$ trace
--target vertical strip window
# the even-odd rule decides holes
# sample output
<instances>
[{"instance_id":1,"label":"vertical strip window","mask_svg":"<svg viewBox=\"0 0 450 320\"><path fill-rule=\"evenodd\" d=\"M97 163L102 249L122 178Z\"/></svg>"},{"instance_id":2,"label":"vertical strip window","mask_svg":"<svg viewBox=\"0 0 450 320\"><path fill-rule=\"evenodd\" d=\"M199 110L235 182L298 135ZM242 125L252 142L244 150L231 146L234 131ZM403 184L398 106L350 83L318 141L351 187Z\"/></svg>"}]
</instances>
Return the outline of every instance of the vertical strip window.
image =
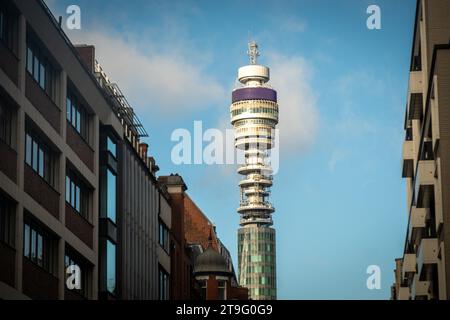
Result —
<instances>
[{"instance_id":1,"label":"vertical strip window","mask_svg":"<svg viewBox=\"0 0 450 320\"><path fill-rule=\"evenodd\" d=\"M24 241L23 245L24 251L24 256L26 257L30 257L30 226L27 224L25 224L24 227Z\"/></svg>"},{"instance_id":2,"label":"vertical strip window","mask_svg":"<svg viewBox=\"0 0 450 320\"><path fill-rule=\"evenodd\" d=\"M114 157L115 159L117 156L117 147L115 142L108 136L107 137L107 151L109 151Z\"/></svg>"},{"instance_id":3,"label":"vertical strip window","mask_svg":"<svg viewBox=\"0 0 450 320\"><path fill-rule=\"evenodd\" d=\"M116 223L116 176L108 167L107 172L107 204L107 218L108 218L115 223Z\"/></svg>"},{"instance_id":4,"label":"vertical strip window","mask_svg":"<svg viewBox=\"0 0 450 320\"><path fill-rule=\"evenodd\" d=\"M116 286L116 248L115 244L114 244L108 240L107 241L107 258L106 275L107 291L113 294L115 294Z\"/></svg>"}]
</instances>

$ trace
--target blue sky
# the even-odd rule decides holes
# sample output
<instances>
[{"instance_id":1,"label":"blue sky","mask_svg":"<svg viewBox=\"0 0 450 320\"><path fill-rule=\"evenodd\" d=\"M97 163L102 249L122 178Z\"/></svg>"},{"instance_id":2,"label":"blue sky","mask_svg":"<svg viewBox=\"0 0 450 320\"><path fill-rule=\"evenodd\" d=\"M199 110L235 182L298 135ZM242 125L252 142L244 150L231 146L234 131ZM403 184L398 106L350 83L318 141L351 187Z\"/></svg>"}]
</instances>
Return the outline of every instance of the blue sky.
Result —
<instances>
[{"instance_id":1,"label":"blue sky","mask_svg":"<svg viewBox=\"0 0 450 320\"><path fill-rule=\"evenodd\" d=\"M245 48L250 37L260 44L261 56L259 62L271 67L273 86L279 91L281 148L280 169L275 178L271 199L276 208L274 217L277 239L278 295L280 299L388 299L393 278L394 259L402 253L407 220L404 182L400 178L402 131L415 5L415 1L360 0L248 1L130 1L125 5L119 0L99 1L52 0L47 2L55 14L67 16L64 9L72 3L81 7L82 29L67 32L74 43L87 43L96 45L97 58L113 81L118 83L135 109L150 135L148 139L150 153L155 156L161 169L160 174L181 173L188 185L188 193L217 226L219 236L231 251L236 262L236 234L239 218L236 212L239 196L235 166L215 165L174 165L171 160L171 150L176 143L169 140L174 129L185 128L192 132L194 120L201 120L204 128L229 128L229 105L238 67L248 63ZM367 6L375 4L381 8L382 30L367 30ZM368 290L366 286L368 265L378 265L381 269L382 290Z\"/></svg>"}]
</instances>

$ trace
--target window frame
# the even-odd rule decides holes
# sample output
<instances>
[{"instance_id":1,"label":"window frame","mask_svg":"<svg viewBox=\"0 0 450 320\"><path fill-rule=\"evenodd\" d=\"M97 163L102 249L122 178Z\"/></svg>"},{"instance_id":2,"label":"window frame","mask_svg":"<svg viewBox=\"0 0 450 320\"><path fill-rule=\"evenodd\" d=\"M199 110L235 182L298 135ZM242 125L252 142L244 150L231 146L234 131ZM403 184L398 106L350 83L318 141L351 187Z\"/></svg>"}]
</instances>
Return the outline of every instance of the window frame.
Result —
<instances>
[{"instance_id":1,"label":"window frame","mask_svg":"<svg viewBox=\"0 0 450 320\"><path fill-rule=\"evenodd\" d=\"M108 166L106 169L106 176L105 174L106 182L106 203L105 210L106 218L110 219L112 222L116 224L117 220L117 174L112 171ZM111 181L111 186L110 183L110 177L114 177L114 185ZM111 191L110 188L113 184L114 186L114 191ZM110 200L112 194L114 194L114 199Z\"/></svg>"},{"instance_id":2,"label":"window frame","mask_svg":"<svg viewBox=\"0 0 450 320\"><path fill-rule=\"evenodd\" d=\"M117 286L117 246L111 240L107 239L106 240L106 290L110 293L114 295L116 294ZM114 286L111 288L109 275L111 274L109 273L114 273ZM114 249L114 261L110 261L110 249Z\"/></svg>"},{"instance_id":3,"label":"window frame","mask_svg":"<svg viewBox=\"0 0 450 320\"><path fill-rule=\"evenodd\" d=\"M22 255L31 262L47 272L53 275L57 274L57 267L55 264L57 252L57 247L56 249L57 242L56 238L35 223L26 219L24 220L23 227L23 250ZM41 239L41 247L39 250L39 239ZM43 258L39 260L39 255Z\"/></svg>"},{"instance_id":4,"label":"window frame","mask_svg":"<svg viewBox=\"0 0 450 320\"><path fill-rule=\"evenodd\" d=\"M77 173L70 169L66 169L65 186L65 201L75 212L88 221L90 221L90 198L91 192L89 188L82 179L79 178Z\"/></svg>"},{"instance_id":5,"label":"window frame","mask_svg":"<svg viewBox=\"0 0 450 320\"><path fill-rule=\"evenodd\" d=\"M31 39L27 39L26 48L26 71L44 93L56 104L57 98L56 94L57 90L57 70L54 65L50 60L45 50L42 45L37 44L37 41Z\"/></svg>"},{"instance_id":6,"label":"window frame","mask_svg":"<svg viewBox=\"0 0 450 320\"><path fill-rule=\"evenodd\" d=\"M218 279L217 281L218 299L219 300L227 300L227 281L223 279ZM223 292L223 295L220 294Z\"/></svg>"},{"instance_id":7,"label":"window frame","mask_svg":"<svg viewBox=\"0 0 450 320\"><path fill-rule=\"evenodd\" d=\"M170 233L169 229L162 219L159 219L159 233L158 242L162 249L168 254L170 254Z\"/></svg>"},{"instance_id":8,"label":"window frame","mask_svg":"<svg viewBox=\"0 0 450 320\"><path fill-rule=\"evenodd\" d=\"M85 142L89 145L89 136L90 132L89 127L90 122L89 119L89 114L87 110L70 88L68 88L66 98L66 120L69 125L76 131Z\"/></svg>"},{"instance_id":9,"label":"window frame","mask_svg":"<svg viewBox=\"0 0 450 320\"><path fill-rule=\"evenodd\" d=\"M158 278L159 300L169 300L170 298L170 276L168 272L160 265L159 266L159 273L158 271L159 276Z\"/></svg>"},{"instance_id":10,"label":"window frame","mask_svg":"<svg viewBox=\"0 0 450 320\"><path fill-rule=\"evenodd\" d=\"M36 134L30 130L25 130L25 155L24 160L26 165L27 165L38 175L51 186L56 190L56 157L55 153L51 147L46 143Z\"/></svg>"}]
</instances>

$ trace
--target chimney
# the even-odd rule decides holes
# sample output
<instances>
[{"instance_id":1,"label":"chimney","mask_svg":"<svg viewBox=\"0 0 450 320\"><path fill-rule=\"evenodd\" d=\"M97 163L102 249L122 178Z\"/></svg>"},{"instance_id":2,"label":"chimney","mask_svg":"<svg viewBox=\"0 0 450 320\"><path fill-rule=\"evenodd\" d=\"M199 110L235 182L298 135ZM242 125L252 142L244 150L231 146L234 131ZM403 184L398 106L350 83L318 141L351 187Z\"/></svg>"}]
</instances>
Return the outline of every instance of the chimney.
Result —
<instances>
[{"instance_id":1,"label":"chimney","mask_svg":"<svg viewBox=\"0 0 450 320\"><path fill-rule=\"evenodd\" d=\"M148 144L146 143L140 143L139 145L139 149L141 157L145 160L146 158L147 160Z\"/></svg>"},{"instance_id":2,"label":"chimney","mask_svg":"<svg viewBox=\"0 0 450 320\"><path fill-rule=\"evenodd\" d=\"M84 63L91 73L94 73L95 69L95 47L92 45L75 45L75 48L78 52L80 57Z\"/></svg>"}]
</instances>

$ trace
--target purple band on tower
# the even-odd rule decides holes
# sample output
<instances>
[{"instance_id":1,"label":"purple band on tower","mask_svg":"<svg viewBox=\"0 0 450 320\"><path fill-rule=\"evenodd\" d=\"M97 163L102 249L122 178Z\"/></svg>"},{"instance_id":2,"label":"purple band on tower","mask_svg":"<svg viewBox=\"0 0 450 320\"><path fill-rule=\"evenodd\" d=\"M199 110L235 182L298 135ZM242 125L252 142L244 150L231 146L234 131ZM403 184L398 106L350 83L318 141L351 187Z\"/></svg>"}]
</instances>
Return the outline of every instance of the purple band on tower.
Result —
<instances>
[{"instance_id":1,"label":"purple band on tower","mask_svg":"<svg viewBox=\"0 0 450 320\"><path fill-rule=\"evenodd\" d=\"M243 88L237 89L232 92L232 103L239 101L246 100L256 100L258 99L263 100L267 100L277 102L277 92L273 89L262 87L251 87L249 88Z\"/></svg>"}]
</instances>

